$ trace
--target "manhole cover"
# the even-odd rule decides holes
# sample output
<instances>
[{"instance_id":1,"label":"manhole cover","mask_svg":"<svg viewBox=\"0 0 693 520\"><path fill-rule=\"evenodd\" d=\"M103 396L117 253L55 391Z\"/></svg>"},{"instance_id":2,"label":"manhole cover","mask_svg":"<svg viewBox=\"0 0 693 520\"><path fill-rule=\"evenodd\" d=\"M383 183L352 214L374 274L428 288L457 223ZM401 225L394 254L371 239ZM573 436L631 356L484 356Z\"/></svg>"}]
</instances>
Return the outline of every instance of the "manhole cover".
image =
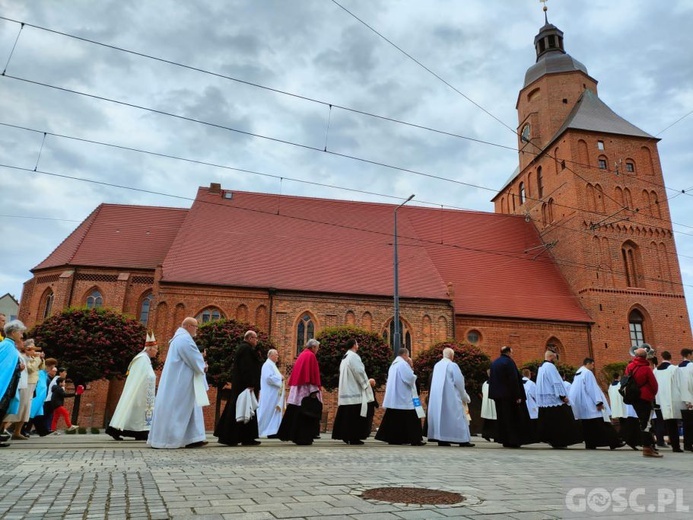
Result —
<instances>
[{"instance_id":1,"label":"manhole cover","mask_svg":"<svg viewBox=\"0 0 693 520\"><path fill-rule=\"evenodd\" d=\"M383 487L365 490L361 494L361 498L396 503L430 505L447 505L460 503L466 498L458 493L430 489L409 487Z\"/></svg>"}]
</instances>

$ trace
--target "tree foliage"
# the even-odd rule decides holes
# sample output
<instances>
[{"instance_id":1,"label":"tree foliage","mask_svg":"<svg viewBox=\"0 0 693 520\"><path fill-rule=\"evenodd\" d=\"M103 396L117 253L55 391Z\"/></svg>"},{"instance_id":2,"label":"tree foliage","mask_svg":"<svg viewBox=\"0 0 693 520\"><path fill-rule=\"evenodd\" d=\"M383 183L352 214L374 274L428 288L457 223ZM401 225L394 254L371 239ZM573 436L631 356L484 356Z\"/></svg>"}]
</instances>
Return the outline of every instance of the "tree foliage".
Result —
<instances>
[{"instance_id":1,"label":"tree foliage","mask_svg":"<svg viewBox=\"0 0 693 520\"><path fill-rule=\"evenodd\" d=\"M364 364L368 377L375 379L377 387L385 384L389 367L394 357L391 349L379 334L351 326L324 328L316 338L321 343L317 355L321 376L322 385L327 390L332 390L338 387L339 381L339 367L346 350L345 344L350 339L355 339L359 345L358 353Z\"/></svg>"},{"instance_id":2,"label":"tree foliage","mask_svg":"<svg viewBox=\"0 0 693 520\"><path fill-rule=\"evenodd\" d=\"M572 383L575 374L578 369L577 367L564 363L558 362L554 364L560 373L565 376L565 380ZM520 370L525 369L531 369L535 379L538 372L538 368L545 361L541 360L533 360L525 363L520 367Z\"/></svg>"},{"instance_id":3,"label":"tree foliage","mask_svg":"<svg viewBox=\"0 0 693 520\"><path fill-rule=\"evenodd\" d=\"M604 384L608 386L613 380L614 373L618 373L620 376L624 373L626 368L629 363L628 361L624 361L620 362L616 362L608 364L603 367L600 372L601 379Z\"/></svg>"},{"instance_id":4,"label":"tree foliage","mask_svg":"<svg viewBox=\"0 0 693 520\"><path fill-rule=\"evenodd\" d=\"M258 336L258 347L262 354L262 360L264 361L269 350L275 347L268 335L255 326L248 323L239 322L232 319L220 319L200 325L195 341L200 348L206 350L206 358L208 365L207 379L212 386L222 387L226 382L230 382L234 361L236 349L243 339L245 333L249 330L255 331Z\"/></svg>"},{"instance_id":5,"label":"tree foliage","mask_svg":"<svg viewBox=\"0 0 693 520\"><path fill-rule=\"evenodd\" d=\"M60 365L67 368L69 376L75 384L85 384L102 378L123 377L133 357L143 349L146 337L146 329L139 321L125 317L111 310L103 309L71 308L45 320L30 331L30 335L35 339L35 343L43 349L47 357L57 358Z\"/></svg>"},{"instance_id":6,"label":"tree foliage","mask_svg":"<svg viewBox=\"0 0 693 520\"><path fill-rule=\"evenodd\" d=\"M443 356L443 350L448 347L453 349L455 353L454 361L460 368L465 378L465 386L468 394L475 395L480 394L482 384L487 378L486 372L490 366L491 361L489 357L476 346L452 340L438 343L419 353L414 362L414 368L421 390L428 390L434 366Z\"/></svg>"}]
</instances>

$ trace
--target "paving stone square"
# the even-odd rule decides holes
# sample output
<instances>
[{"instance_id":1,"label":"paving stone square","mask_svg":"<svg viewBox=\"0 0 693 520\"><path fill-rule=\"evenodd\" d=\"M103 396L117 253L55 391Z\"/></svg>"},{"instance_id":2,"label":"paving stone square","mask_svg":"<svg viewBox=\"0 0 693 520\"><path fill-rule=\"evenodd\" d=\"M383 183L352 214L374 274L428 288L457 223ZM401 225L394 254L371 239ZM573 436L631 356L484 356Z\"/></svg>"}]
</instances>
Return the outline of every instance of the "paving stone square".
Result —
<instances>
[{"instance_id":1,"label":"paving stone square","mask_svg":"<svg viewBox=\"0 0 693 520\"><path fill-rule=\"evenodd\" d=\"M693 453L676 454L664 449L664 459L647 459L630 449L589 451L578 447L557 451L541 444L510 451L477 438L474 450L428 444L422 447L393 447L370 439L362 446L350 446L324 437L308 448L266 439L257 447L222 447L211 436L209 445L201 449L155 450L138 441L114 441L109 436L88 434L19 440L0 452L0 518L5 519L198 519L347 519L372 520L395 519L422 520L439 518L534 520L566 518L690 518L693 501ZM380 502L362 499L360 492L374 487L417 487L456 492L466 497L462 503L444 506Z\"/></svg>"}]
</instances>

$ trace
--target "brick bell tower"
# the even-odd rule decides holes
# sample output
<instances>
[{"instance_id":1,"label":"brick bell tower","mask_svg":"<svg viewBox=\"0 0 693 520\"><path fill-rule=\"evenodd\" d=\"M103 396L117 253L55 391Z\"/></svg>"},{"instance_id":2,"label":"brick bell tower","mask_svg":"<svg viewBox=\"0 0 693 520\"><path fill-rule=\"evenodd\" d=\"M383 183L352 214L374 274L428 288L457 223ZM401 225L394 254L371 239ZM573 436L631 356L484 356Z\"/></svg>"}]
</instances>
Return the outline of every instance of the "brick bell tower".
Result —
<instances>
[{"instance_id":1,"label":"brick bell tower","mask_svg":"<svg viewBox=\"0 0 693 520\"><path fill-rule=\"evenodd\" d=\"M563 32L549 22L545 14L545 23L535 38L536 63L527 70L517 101L519 167L493 200L496 212L523 215L535 223L545 244L544 254L551 255L594 322L591 328L589 350L600 365L629 359L629 346L647 341L660 350L670 350L676 359L681 348L691 346L691 332L656 138L633 125L613 112L598 96L597 81L589 75L584 65L565 52Z\"/></svg>"}]
</instances>

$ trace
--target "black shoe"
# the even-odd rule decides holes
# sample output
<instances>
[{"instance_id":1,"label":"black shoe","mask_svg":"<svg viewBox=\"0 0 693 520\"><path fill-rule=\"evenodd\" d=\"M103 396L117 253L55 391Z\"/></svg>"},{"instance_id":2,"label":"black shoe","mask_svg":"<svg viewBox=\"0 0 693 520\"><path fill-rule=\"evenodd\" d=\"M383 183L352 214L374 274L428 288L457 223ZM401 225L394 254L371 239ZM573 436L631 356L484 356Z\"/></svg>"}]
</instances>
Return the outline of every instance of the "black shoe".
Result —
<instances>
[{"instance_id":1,"label":"black shoe","mask_svg":"<svg viewBox=\"0 0 693 520\"><path fill-rule=\"evenodd\" d=\"M196 442L186 445L185 448L199 448L207 445L208 443L208 441L200 441Z\"/></svg>"},{"instance_id":2,"label":"black shoe","mask_svg":"<svg viewBox=\"0 0 693 520\"><path fill-rule=\"evenodd\" d=\"M475 445L475 444L470 442L466 442L464 443L460 443L459 446L462 447L474 447Z\"/></svg>"},{"instance_id":3,"label":"black shoe","mask_svg":"<svg viewBox=\"0 0 693 520\"><path fill-rule=\"evenodd\" d=\"M671 450L675 453L682 453L685 451L679 447L675 447Z\"/></svg>"},{"instance_id":4,"label":"black shoe","mask_svg":"<svg viewBox=\"0 0 693 520\"><path fill-rule=\"evenodd\" d=\"M261 444L261 441L255 440L251 441L243 442L241 444L244 446L256 446Z\"/></svg>"},{"instance_id":5,"label":"black shoe","mask_svg":"<svg viewBox=\"0 0 693 520\"><path fill-rule=\"evenodd\" d=\"M521 445L515 444L509 444L505 443L501 445L505 448L517 449L521 448Z\"/></svg>"},{"instance_id":6,"label":"black shoe","mask_svg":"<svg viewBox=\"0 0 693 520\"><path fill-rule=\"evenodd\" d=\"M451 443L442 441L438 441L438 446L448 447L451 446Z\"/></svg>"},{"instance_id":7,"label":"black shoe","mask_svg":"<svg viewBox=\"0 0 693 520\"><path fill-rule=\"evenodd\" d=\"M587 445L586 444L585 449L590 450L595 450L598 448L595 446L591 446Z\"/></svg>"},{"instance_id":8,"label":"black shoe","mask_svg":"<svg viewBox=\"0 0 693 520\"><path fill-rule=\"evenodd\" d=\"M635 444L631 444L629 443L628 445L631 449L635 451L639 451L639 449Z\"/></svg>"},{"instance_id":9,"label":"black shoe","mask_svg":"<svg viewBox=\"0 0 693 520\"><path fill-rule=\"evenodd\" d=\"M692 451L693 453L693 446L684 446L684 450L687 451Z\"/></svg>"},{"instance_id":10,"label":"black shoe","mask_svg":"<svg viewBox=\"0 0 693 520\"><path fill-rule=\"evenodd\" d=\"M5 431L5 432L0 433L0 442L4 443L4 442L8 441L11 437L11 435L9 432Z\"/></svg>"},{"instance_id":11,"label":"black shoe","mask_svg":"<svg viewBox=\"0 0 693 520\"><path fill-rule=\"evenodd\" d=\"M626 444L626 443L622 441L614 445L610 446L610 449L613 450L618 449L625 446Z\"/></svg>"},{"instance_id":12,"label":"black shoe","mask_svg":"<svg viewBox=\"0 0 693 520\"><path fill-rule=\"evenodd\" d=\"M363 445L364 443L363 441L359 440L352 440L347 442L349 443L347 444L354 445Z\"/></svg>"},{"instance_id":13,"label":"black shoe","mask_svg":"<svg viewBox=\"0 0 693 520\"><path fill-rule=\"evenodd\" d=\"M413 443L411 443L411 446L422 446L426 445L426 442L420 441L419 442Z\"/></svg>"}]
</instances>

